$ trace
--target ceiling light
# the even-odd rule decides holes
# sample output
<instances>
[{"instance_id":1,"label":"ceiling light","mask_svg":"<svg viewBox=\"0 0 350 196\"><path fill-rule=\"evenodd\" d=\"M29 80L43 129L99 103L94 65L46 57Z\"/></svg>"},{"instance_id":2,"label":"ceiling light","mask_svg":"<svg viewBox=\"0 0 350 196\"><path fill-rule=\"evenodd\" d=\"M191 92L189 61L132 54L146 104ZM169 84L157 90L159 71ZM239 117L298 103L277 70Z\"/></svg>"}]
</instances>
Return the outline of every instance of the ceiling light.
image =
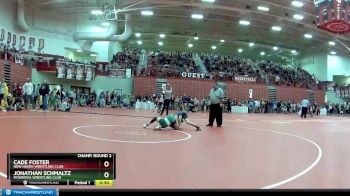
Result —
<instances>
[{"instance_id":1,"label":"ceiling light","mask_svg":"<svg viewBox=\"0 0 350 196\"><path fill-rule=\"evenodd\" d=\"M260 55L263 56L265 55L265 52L260 52Z\"/></svg>"},{"instance_id":2,"label":"ceiling light","mask_svg":"<svg viewBox=\"0 0 350 196\"><path fill-rule=\"evenodd\" d=\"M336 45L336 43L332 41L331 42L330 40L329 45L332 46Z\"/></svg>"},{"instance_id":3,"label":"ceiling light","mask_svg":"<svg viewBox=\"0 0 350 196\"><path fill-rule=\"evenodd\" d=\"M159 47L160 46L163 46L163 42L158 42Z\"/></svg>"},{"instance_id":4,"label":"ceiling light","mask_svg":"<svg viewBox=\"0 0 350 196\"><path fill-rule=\"evenodd\" d=\"M92 9L91 14L96 15L103 15L104 14L103 11L99 10L93 10Z\"/></svg>"},{"instance_id":5,"label":"ceiling light","mask_svg":"<svg viewBox=\"0 0 350 196\"><path fill-rule=\"evenodd\" d=\"M338 54L334 51L331 51L330 53L331 55L335 55Z\"/></svg>"},{"instance_id":6,"label":"ceiling light","mask_svg":"<svg viewBox=\"0 0 350 196\"><path fill-rule=\"evenodd\" d=\"M222 40L219 41L222 43L224 43L226 41L222 39Z\"/></svg>"},{"instance_id":7,"label":"ceiling light","mask_svg":"<svg viewBox=\"0 0 350 196\"><path fill-rule=\"evenodd\" d=\"M97 57L97 54L90 54L91 57Z\"/></svg>"},{"instance_id":8,"label":"ceiling light","mask_svg":"<svg viewBox=\"0 0 350 196\"><path fill-rule=\"evenodd\" d=\"M294 19L299 20L303 20L304 18L304 16L299 14L294 14L293 17Z\"/></svg>"},{"instance_id":9,"label":"ceiling light","mask_svg":"<svg viewBox=\"0 0 350 196\"><path fill-rule=\"evenodd\" d=\"M205 17L201 14L193 14L191 15L192 19L202 19Z\"/></svg>"},{"instance_id":10,"label":"ceiling light","mask_svg":"<svg viewBox=\"0 0 350 196\"><path fill-rule=\"evenodd\" d=\"M78 49L77 52L83 52L83 50Z\"/></svg>"},{"instance_id":11,"label":"ceiling light","mask_svg":"<svg viewBox=\"0 0 350 196\"><path fill-rule=\"evenodd\" d=\"M297 53L296 50L292 50L291 52L292 54L296 54Z\"/></svg>"},{"instance_id":12,"label":"ceiling light","mask_svg":"<svg viewBox=\"0 0 350 196\"><path fill-rule=\"evenodd\" d=\"M165 34L160 34L160 36L159 34L160 38L165 38Z\"/></svg>"},{"instance_id":13,"label":"ceiling light","mask_svg":"<svg viewBox=\"0 0 350 196\"><path fill-rule=\"evenodd\" d=\"M195 36L194 39L195 40L199 40L199 37Z\"/></svg>"},{"instance_id":14,"label":"ceiling light","mask_svg":"<svg viewBox=\"0 0 350 196\"><path fill-rule=\"evenodd\" d=\"M279 49L276 45L274 48L273 46L273 50L276 51Z\"/></svg>"},{"instance_id":15,"label":"ceiling light","mask_svg":"<svg viewBox=\"0 0 350 196\"><path fill-rule=\"evenodd\" d=\"M135 33L136 38L137 37L141 37L141 33Z\"/></svg>"},{"instance_id":16,"label":"ceiling light","mask_svg":"<svg viewBox=\"0 0 350 196\"><path fill-rule=\"evenodd\" d=\"M218 48L216 46L212 46L212 49L215 50Z\"/></svg>"},{"instance_id":17,"label":"ceiling light","mask_svg":"<svg viewBox=\"0 0 350 196\"><path fill-rule=\"evenodd\" d=\"M304 37L308 39L311 39L313 36L310 34L304 34Z\"/></svg>"},{"instance_id":18,"label":"ceiling light","mask_svg":"<svg viewBox=\"0 0 350 196\"><path fill-rule=\"evenodd\" d=\"M250 21L242 20L238 22L240 23L239 24L247 26L250 25Z\"/></svg>"},{"instance_id":19,"label":"ceiling light","mask_svg":"<svg viewBox=\"0 0 350 196\"><path fill-rule=\"evenodd\" d=\"M241 53L243 52L243 49L239 48L241 49L238 49L238 52Z\"/></svg>"},{"instance_id":20,"label":"ceiling light","mask_svg":"<svg viewBox=\"0 0 350 196\"><path fill-rule=\"evenodd\" d=\"M251 42L250 44L249 42L249 46L252 47L255 45L255 44Z\"/></svg>"},{"instance_id":21,"label":"ceiling light","mask_svg":"<svg viewBox=\"0 0 350 196\"><path fill-rule=\"evenodd\" d=\"M110 26L110 23L108 22L102 22L101 25L104 26Z\"/></svg>"},{"instance_id":22,"label":"ceiling light","mask_svg":"<svg viewBox=\"0 0 350 196\"><path fill-rule=\"evenodd\" d=\"M141 15L148 16L152 16L154 14L153 11L146 10L142 10L144 11L141 11Z\"/></svg>"},{"instance_id":23,"label":"ceiling light","mask_svg":"<svg viewBox=\"0 0 350 196\"><path fill-rule=\"evenodd\" d=\"M257 9L261 11L268 12L269 10L269 8L264 6L258 6Z\"/></svg>"},{"instance_id":24,"label":"ceiling light","mask_svg":"<svg viewBox=\"0 0 350 196\"><path fill-rule=\"evenodd\" d=\"M272 29L274 31L281 31L283 29L281 27L277 26L273 26Z\"/></svg>"},{"instance_id":25,"label":"ceiling light","mask_svg":"<svg viewBox=\"0 0 350 196\"><path fill-rule=\"evenodd\" d=\"M188 47L191 48L193 47L193 44L188 44Z\"/></svg>"},{"instance_id":26,"label":"ceiling light","mask_svg":"<svg viewBox=\"0 0 350 196\"><path fill-rule=\"evenodd\" d=\"M217 0L202 0L202 2L211 3L213 3Z\"/></svg>"},{"instance_id":27,"label":"ceiling light","mask_svg":"<svg viewBox=\"0 0 350 196\"><path fill-rule=\"evenodd\" d=\"M296 1L292 1L292 5L296 7L302 7L304 5L303 2L295 0Z\"/></svg>"},{"instance_id":28,"label":"ceiling light","mask_svg":"<svg viewBox=\"0 0 350 196\"><path fill-rule=\"evenodd\" d=\"M140 40L138 40L137 43L138 45L142 45L143 42Z\"/></svg>"}]
</instances>

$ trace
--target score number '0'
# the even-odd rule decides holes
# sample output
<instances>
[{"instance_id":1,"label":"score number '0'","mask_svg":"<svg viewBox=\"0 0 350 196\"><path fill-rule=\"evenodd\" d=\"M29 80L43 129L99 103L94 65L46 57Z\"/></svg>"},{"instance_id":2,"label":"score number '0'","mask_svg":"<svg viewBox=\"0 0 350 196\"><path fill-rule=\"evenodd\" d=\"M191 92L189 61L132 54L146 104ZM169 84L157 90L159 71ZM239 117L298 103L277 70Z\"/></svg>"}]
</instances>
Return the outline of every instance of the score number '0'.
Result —
<instances>
[{"instance_id":1,"label":"score number '0'","mask_svg":"<svg viewBox=\"0 0 350 196\"><path fill-rule=\"evenodd\" d=\"M107 161L104 162L104 167L107 167L105 168L109 167L109 162ZM109 173L107 172L105 172L104 175L105 178L109 178Z\"/></svg>"}]
</instances>

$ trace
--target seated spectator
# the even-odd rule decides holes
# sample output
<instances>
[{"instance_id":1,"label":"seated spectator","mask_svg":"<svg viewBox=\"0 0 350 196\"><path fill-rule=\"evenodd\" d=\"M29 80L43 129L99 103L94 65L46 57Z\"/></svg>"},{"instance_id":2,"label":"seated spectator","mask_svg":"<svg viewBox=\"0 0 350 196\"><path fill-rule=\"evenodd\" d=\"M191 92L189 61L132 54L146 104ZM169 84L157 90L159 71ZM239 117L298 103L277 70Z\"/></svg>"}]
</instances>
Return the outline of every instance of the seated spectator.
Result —
<instances>
[{"instance_id":1,"label":"seated spectator","mask_svg":"<svg viewBox=\"0 0 350 196\"><path fill-rule=\"evenodd\" d=\"M79 100L79 106L84 107L88 106L86 104L86 99L84 95L82 95Z\"/></svg>"},{"instance_id":2,"label":"seated spectator","mask_svg":"<svg viewBox=\"0 0 350 196\"><path fill-rule=\"evenodd\" d=\"M70 112L71 108L71 105L68 104L67 98L66 97L60 105L59 103L59 105L58 111L66 112Z\"/></svg>"}]
</instances>

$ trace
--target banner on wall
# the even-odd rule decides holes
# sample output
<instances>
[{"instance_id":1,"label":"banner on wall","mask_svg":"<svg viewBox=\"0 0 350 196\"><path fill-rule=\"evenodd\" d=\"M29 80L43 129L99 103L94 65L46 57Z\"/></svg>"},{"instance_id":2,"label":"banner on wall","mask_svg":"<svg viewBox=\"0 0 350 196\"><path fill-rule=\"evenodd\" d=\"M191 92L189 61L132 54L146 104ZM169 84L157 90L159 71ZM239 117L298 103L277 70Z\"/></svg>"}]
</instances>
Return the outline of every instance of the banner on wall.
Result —
<instances>
[{"instance_id":1,"label":"banner on wall","mask_svg":"<svg viewBox=\"0 0 350 196\"><path fill-rule=\"evenodd\" d=\"M25 45L25 36L20 36L20 40L19 47L21 49L23 49Z\"/></svg>"},{"instance_id":2,"label":"banner on wall","mask_svg":"<svg viewBox=\"0 0 350 196\"><path fill-rule=\"evenodd\" d=\"M124 78L126 74L125 75L126 70L124 69L110 69L110 73L109 77Z\"/></svg>"},{"instance_id":3,"label":"banner on wall","mask_svg":"<svg viewBox=\"0 0 350 196\"><path fill-rule=\"evenodd\" d=\"M131 78L132 76L132 72L130 68L127 68L126 71L126 78Z\"/></svg>"},{"instance_id":4,"label":"banner on wall","mask_svg":"<svg viewBox=\"0 0 350 196\"><path fill-rule=\"evenodd\" d=\"M345 87L344 92L345 90L344 97L348 98L349 96L349 90L350 89L346 88Z\"/></svg>"},{"instance_id":5,"label":"banner on wall","mask_svg":"<svg viewBox=\"0 0 350 196\"><path fill-rule=\"evenodd\" d=\"M327 91L334 91L335 89L334 90L334 85L335 84L331 83L327 85Z\"/></svg>"},{"instance_id":6,"label":"banner on wall","mask_svg":"<svg viewBox=\"0 0 350 196\"><path fill-rule=\"evenodd\" d=\"M56 63L57 74L57 78L65 78L66 66L64 62L58 61Z\"/></svg>"},{"instance_id":7,"label":"banner on wall","mask_svg":"<svg viewBox=\"0 0 350 196\"><path fill-rule=\"evenodd\" d=\"M39 48L37 49L41 50L44 49L45 45L45 40L43 39L39 39Z\"/></svg>"},{"instance_id":8,"label":"banner on wall","mask_svg":"<svg viewBox=\"0 0 350 196\"><path fill-rule=\"evenodd\" d=\"M252 99L253 97L253 89L249 89L249 98Z\"/></svg>"},{"instance_id":9,"label":"banner on wall","mask_svg":"<svg viewBox=\"0 0 350 196\"><path fill-rule=\"evenodd\" d=\"M7 43L8 44L12 43L11 42L12 35L11 32L8 32Z\"/></svg>"},{"instance_id":10,"label":"banner on wall","mask_svg":"<svg viewBox=\"0 0 350 196\"><path fill-rule=\"evenodd\" d=\"M0 40L1 42L5 40L5 29L1 28Z\"/></svg>"},{"instance_id":11,"label":"banner on wall","mask_svg":"<svg viewBox=\"0 0 350 196\"><path fill-rule=\"evenodd\" d=\"M83 80L84 78L84 71L85 69L84 64L77 64L76 73L76 80Z\"/></svg>"},{"instance_id":12,"label":"banner on wall","mask_svg":"<svg viewBox=\"0 0 350 196\"><path fill-rule=\"evenodd\" d=\"M181 75L182 77L187 78L194 78L203 79L205 78L205 74L203 73L193 73L183 72Z\"/></svg>"},{"instance_id":13,"label":"banner on wall","mask_svg":"<svg viewBox=\"0 0 350 196\"><path fill-rule=\"evenodd\" d=\"M340 97L340 89L338 87L336 90L336 97Z\"/></svg>"},{"instance_id":14,"label":"banner on wall","mask_svg":"<svg viewBox=\"0 0 350 196\"><path fill-rule=\"evenodd\" d=\"M94 72L93 69L93 65L85 65L85 69L86 75L85 81L92 81L93 79Z\"/></svg>"},{"instance_id":15,"label":"banner on wall","mask_svg":"<svg viewBox=\"0 0 350 196\"><path fill-rule=\"evenodd\" d=\"M17 37L14 33L13 36L12 46L15 47L17 39L16 40Z\"/></svg>"},{"instance_id":16,"label":"banner on wall","mask_svg":"<svg viewBox=\"0 0 350 196\"><path fill-rule=\"evenodd\" d=\"M24 60L22 54L18 53L15 53L15 62L16 64L20 64L23 65L24 64Z\"/></svg>"},{"instance_id":17,"label":"banner on wall","mask_svg":"<svg viewBox=\"0 0 350 196\"><path fill-rule=\"evenodd\" d=\"M240 76L235 76L235 81L238 82L244 82L255 83L256 82L256 78L254 77Z\"/></svg>"},{"instance_id":18,"label":"banner on wall","mask_svg":"<svg viewBox=\"0 0 350 196\"><path fill-rule=\"evenodd\" d=\"M34 46L35 48L35 38L34 37L30 37L29 40L29 47L31 50Z\"/></svg>"},{"instance_id":19,"label":"banner on wall","mask_svg":"<svg viewBox=\"0 0 350 196\"><path fill-rule=\"evenodd\" d=\"M75 63L68 63L67 66L67 77L65 78L70 79L75 79L75 67L76 69Z\"/></svg>"}]
</instances>

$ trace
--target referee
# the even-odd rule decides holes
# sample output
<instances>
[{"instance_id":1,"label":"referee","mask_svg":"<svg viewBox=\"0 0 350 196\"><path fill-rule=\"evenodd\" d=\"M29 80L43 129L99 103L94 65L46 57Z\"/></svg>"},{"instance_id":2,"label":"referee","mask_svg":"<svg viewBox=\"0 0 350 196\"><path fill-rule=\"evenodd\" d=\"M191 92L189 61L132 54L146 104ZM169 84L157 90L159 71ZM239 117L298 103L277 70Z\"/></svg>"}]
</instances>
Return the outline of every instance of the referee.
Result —
<instances>
[{"instance_id":1,"label":"referee","mask_svg":"<svg viewBox=\"0 0 350 196\"><path fill-rule=\"evenodd\" d=\"M222 119L224 95L224 91L220 88L218 87L217 82L215 82L213 83L213 87L210 91L209 96L211 105L210 106L209 123L210 124L206 125L212 127L215 119L216 119L217 127L221 127L223 119Z\"/></svg>"},{"instance_id":2,"label":"referee","mask_svg":"<svg viewBox=\"0 0 350 196\"><path fill-rule=\"evenodd\" d=\"M166 87L163 92L164 94L164 102L162 110L160 115L163 115L163 113L166 107L166 114L167 116L169 112L169 108L172 96L172 88L170 84L167 84Z\"/></svg>"},{"instance_id":3,"label":"referee","mask_svg":"<svg viewBox=\"0 0 350 196\"><path fill-rule=\"evenodd\" d=\"M302 117L306 118L307 113L309 105L311 104L309 102L306 98L302 100L301 105L302 109L301 114L301 118L304 118Z\"/></svg>"}]
</instances>

